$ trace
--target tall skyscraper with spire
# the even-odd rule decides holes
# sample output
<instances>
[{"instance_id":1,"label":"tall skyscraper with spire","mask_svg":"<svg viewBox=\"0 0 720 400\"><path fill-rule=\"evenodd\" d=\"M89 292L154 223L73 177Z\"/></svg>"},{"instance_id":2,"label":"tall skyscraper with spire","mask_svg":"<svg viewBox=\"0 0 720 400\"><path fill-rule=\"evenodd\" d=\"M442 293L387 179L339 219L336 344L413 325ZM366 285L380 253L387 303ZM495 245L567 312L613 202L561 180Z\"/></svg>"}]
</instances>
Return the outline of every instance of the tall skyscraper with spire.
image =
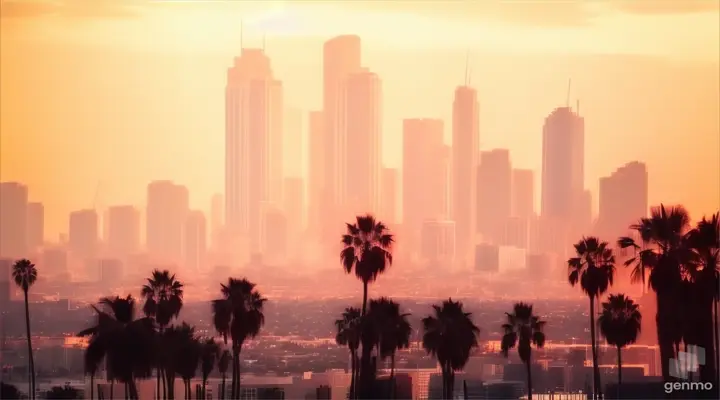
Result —
<instances>
[{"instance_id":1,"label":"tall skyscraper with spire","mask_svg":"<svg viewBox=\"0 0 720 400\"><path fill-rule=\"evenodd\" d=\"M456 88L453 102L452 153L452 185L451 214L456 226L456 252L457 258L460 263L468 264L471 247L474 242L475 232L476 181L479 147L479 107L476 90L466 84Z\"/></svg>"},{"instance_id":2,"label":"tall skyscraper with spire","mask_svg":"<svg viewBox=\"0 0 720 400\"><path fill-rule=\"evenodd\" d=\"M225 191L225 224L232 235L247 235L252 247L258 249L260 237L260 217L261 205L265 203L281 204L282 198L283 176L283 149L282 145L283 97L282 83L274 78L270 60L262 49L243 48L240 57L235 58L233 66L228 69L226 90Z\"/></svg>"}]
</instances>

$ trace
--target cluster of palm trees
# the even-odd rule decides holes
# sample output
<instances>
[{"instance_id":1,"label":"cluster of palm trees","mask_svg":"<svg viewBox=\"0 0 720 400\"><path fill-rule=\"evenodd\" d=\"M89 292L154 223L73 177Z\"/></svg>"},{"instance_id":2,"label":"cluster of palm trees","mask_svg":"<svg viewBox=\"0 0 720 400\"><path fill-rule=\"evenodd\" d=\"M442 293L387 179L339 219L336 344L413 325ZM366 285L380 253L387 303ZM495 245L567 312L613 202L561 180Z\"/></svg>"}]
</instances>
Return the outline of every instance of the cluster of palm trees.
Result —
<instances>
[{"instance_id":1,"label":"cluster of palm trees","mask_svg":"<svg viewBox=\"0 0 720 400\"><path fill-rule=\"evenodd\" d=\"M259 334L264 324L263 306L266 302L253 283L245 279L229 278L226 284L221 284L221 297L211 302L214 327L223 343L197 334L194 327L177 319L183 306L183 284L168 271L155 270L141 290L143 317L136 317L136 300L131 296L102 298L94 307L97 323L77 335L89 338L85 358L86 373L91 379L91 399L94 395L93 379L104 363L112 399L115 382L124 385L127 398L138 399L136 380L156 377L156 398L173 399L176 376L183 380L187 399L191 393L190 383L200 369L203 384L195 390L205 399L208 376L216 366L222 377L220 398L240 399L240 354L245 343ZM718 324L720 234L718 228L718 214L702 219L692 228L687 211L681 207L662 206L651 209L651 215L630 227L634 235L617 239L619 249L633 251L623 265L631 267L633 280L651 288L657 296L657 327L663 377L667 381L673 381L669 368L671 359L677 356L681 345L703 347L709 356L699 368L699 379L718 386L719 349ZM412 329L399 304L389 298L369 299L368 288L392 263L393 236L385 225L368 214L346 224L340 262L347 273L354 273L363 285L362 307L347 307L336 322L336 342L349 349L351 364L351 383L349 397L355 399L376 397L377 358L390 361L390 391L382 395L394 397L395 356L397 351L409 347ZM590 305L590 328L593 368L593 397L602 397L598 362L596 324L608 344L617 348L618 384L622 384L621 349L637 340L641 323L640 307L624 294L611 294L603 304L596 322L596 304L612 285L616 267L615 255L609 244L595 237L584 237L574 245L576 255L568 260L568 281L573 286L578 285L588 297ZM433 313L422 320L422 345L438 362L442 374L443 398L452 398L456 372L462 370L478 343L479 330L461 302L449 299L433 307ZM534 313L532 304L516 303L502 326L501 352L506 355L514 347L527 368L528 394L532 398L532 347L542 348L545 342L544 322ZM35 380L28 301L28 292L39 276L33 263L23 258L14 263L12 274L14 281L24 292L29 365L29 389L31 400L35 395ZM232 370L230 394L224 390L228 368Z\"/></svg>"},{"instance_id":2,"label":"cluster of palm trees","mask_svg":"<svg viewBox=\"0 0 720 400\"><path fill-rule=\"evenodd\" d=\"M712 383L717 388L720 381L717 367L720 363L717 309L720 298L719 261L720 252L718 214L700 220L695 227L691 226L688 212L681 206L661 206L652 208L649 216L630 226L633 235L617 239L617 245L622 254L632 250L624 265L632 268L632 281L643 285L644 290L648 285L655 292L657 308L656 321L663 379L667 382L675 381L670 369L671 360L677 357L681 345L702 347L709 356L699 368L699 380ZM571 285L579 285L590 301L590 327L593 368L594 396L602 397L596 342L595 303L613 284L616 262L615 255L609 244L595 237L585 237L574 245L576 256L568 260L569 273L568 278ZM622 294L610 295L607 302L603 303L599 321L600 331L610 345L618 348L618 373L619 387L622 383L621 366L621 348L635 342L640 331L641 317L637 304Z\"/></svg>"}]
</instances>

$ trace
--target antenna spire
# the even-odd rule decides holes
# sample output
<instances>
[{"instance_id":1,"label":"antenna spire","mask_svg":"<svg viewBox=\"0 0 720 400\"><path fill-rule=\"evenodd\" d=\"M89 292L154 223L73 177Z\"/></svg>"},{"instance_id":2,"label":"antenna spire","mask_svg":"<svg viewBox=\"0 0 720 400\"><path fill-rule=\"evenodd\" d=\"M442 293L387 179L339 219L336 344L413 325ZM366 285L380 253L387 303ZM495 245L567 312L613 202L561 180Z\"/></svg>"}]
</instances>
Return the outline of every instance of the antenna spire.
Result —
<instances>
[{"instance_id":1,"label":"antenna spire","mask_svg":"<svg viewBox=\"0 0 720 400\"><path fill-rule=\"evenodd\" d=\"M566 107L570 108L570 100L571 82L571 77L570 79L569 77L568 82L566 97Z\"/></svg>"}]
</instances>

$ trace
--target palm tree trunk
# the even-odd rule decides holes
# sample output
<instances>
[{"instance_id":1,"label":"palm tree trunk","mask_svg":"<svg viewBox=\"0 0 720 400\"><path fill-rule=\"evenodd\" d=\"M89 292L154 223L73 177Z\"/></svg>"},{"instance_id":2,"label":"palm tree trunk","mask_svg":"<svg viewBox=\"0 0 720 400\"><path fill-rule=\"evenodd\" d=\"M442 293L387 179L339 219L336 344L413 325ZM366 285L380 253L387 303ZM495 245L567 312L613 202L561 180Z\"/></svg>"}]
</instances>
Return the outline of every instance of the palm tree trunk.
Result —
<instances>
[{"instance_id":1,"label":"palm tree trunk","mask_svg":"<svg viewBox=\"0 0 720 400\"><path fill-rule=\"evenodd\" d=\"M124 385L124 396L125 400L128 400L129 398L129 385L130 384L126 383Z\"/></svg>"},{"instance_id":2,"label":"palm tree trunk","mask_svg":"<svg viewBox=\"0 0 720 400\"><path fill-rule=\"evenodd\" d=\"M110 394L109 399L112 400L114 399L114 379L111 379L110 382Z\"/></svg>"},{"instance_id":3,"label":"palm tree trunk","mask_svg":"<svg viewBox=\"0 0 720 400\"><path fill-rule=\"evenodd\" d=\"M598 361L596 344L595 327L595 316L594 311L595 299L593 296L589 296L590 298L590 322L591 340L591 344L593 367L593 374L594 382L593 395L597 398L602 398L602 392Z\"/></svg>"},{"instance_id":4,"label":"palm tree trunk","mask_svg":"<svg viewBox=\"0 0 720 400\"><path fill-rule=\"evenodd\" d=\"M220 400L225 400L225 396L226 378L226 374L224 373L222 373L222 378L220 392Z\"/></svg>"},{"instance_id":5,"label":"palm tree trunk","mask_svg":"<svg viewBox=\"0 0 720 400\"><path fill-rule=\"evenodd\" d=\"M449 368L449 379L448 399L454 399L454 393L455 373L451 366Z\"/></svg>"},{"instance_id":6,"label":"palm tree trunk","mask_svg":"<svg viewBox=\"0 0 720 400\"><path fill-rule=\"evenodd\" d=\"M720 334L719 330L720 322L718 319L718 307L719 305L716 297L713 302L714 324L715 355L716 364L716 384L715 386L720 388Z\"/></svg>"},{"instance_id":7,"label":"palm tree trunk","mask_svg":"<svg viewBox=\"0 0 720 400\"><path fill-rule=\"evenodd\" d=\"M203 399L203 400L207 398L206 390L207 388L207 376L204 376L202 382L201 398Z\"/></svg>"},{"instance_id":8,"label":"palm tree trunk","mask_svg":"<svg viewBox=\"0 0 720 400\"><path fill-rule=\"evenodd\" d=\"M355 399L355 388L356 380L355 382L356 372L356 355L354 350L350 350L351 366L351 378L349 392L349 396L350 400Z\"/></svg>"},{"instance_id":9,"label":"palm tree trunk","mask_svg":"<svg viewBox=\"0 0 720 400\"><path fill-rule=\"evenodd\" d=\"M175 396L174 397L174 392L175 386L174 388L175 377L174 372L172 372L165 370L167 383L166 381L167 391L167 396L169 400L174 400Z\"/></svg>"},{"instance_id":10,"label":"palm tree trunk","mask_svg":"<svg viewBox=\"0 0 720 400\"><path fill-rule=\"evenodd\" d=\"M441 366L442 382L442 399L448 399L448 394L447 396L448 388L447 390L448 382L447 371L446 364L442 364Z\"/></svg>"},{"instance_id":11,"label":"palm tree trunk","mask_svg":"<svg viewBox=\"0 0 720 400\"><path fill-rule=\"evenodd\" d=\"M362 311L361 316L365 316L366 312L367 305L368 291L368 287L369 283L368 282L363 280L363 294Z\"/></svg>"},{"instance_id":12,"label":"palm tree trunk","mask_svg":"<svg viewBox=\"0 0 720 400\"><path fill-rule=\"evenodd\" d=\"M240 387L240 358L239 360L240 352L240 347L233 349L233 378L232 399L235 400L240 399L241 392Z\"/></svg>"},{"instance_id":13,"label":"palm tree trunk","mask_svg":"<svg viewBox=\"0 0 720 400\"><path fill-rule=\"evenodd\" d=\"M161 370L159 366L156 369L156 398L159 399L161 398Z\"/></svg>"},{"instance_id":14,"label":"palm tree trunk","mask_svg":"<svg viewBox=\"0 0 720 400\"><path fill-rule=\"evenodd\" d=\"M620 395L622 383L622 355L621 357L622 348L619 346L617 346L617 353L618 375L618 381L617 398L620 399Z\"/></svg>"},{"instance_id":15,"label":"palm tree trunk","mask_svg":"<svg viewBox=\"0 0 720 400\"><path fill-rule=\"evenodd\" d=\"M531 364L531 359L529 356L528 359L526 363L527 377L527 378L528 400L532 400L532 383L531 368L532 362Z\"/></svg>"},{"instance_id":16,"label":"palm tree trunk","mask_svg":"<svg viewBox=\"0 0 720 400\"><path fill-rule=\"evenodd\" d=\"M26 323L27 343L28 347L29 367L30 376L29 383L29 395L31 400L35 400L35 377L34 360L32 346L31 332L29 310L28 290L26 288L24 291L25 311Z\"/></svg>"},{"instance_id":17,"label":"palm tree trunk","mask_svg":"<svg viewBox=\"0 0 720 400\"><path fill-rule=\"evenodd\" d=\"M93 400L94 398L94 375L93 373L90 377L90 400Z\"/></svg>"},{"instance_id":18,"label":"palm tree trunk","mask_svg":"<svg viewBox=\"0 0 720 400\"><path fill-rule=\"evenodd\" d=\"M390 380L389 378L390 384L390 397L391 399L395 399L396 386L395 383L395 356L394 351L391 355L391 363Z\"/></svg>"}]
</instances>

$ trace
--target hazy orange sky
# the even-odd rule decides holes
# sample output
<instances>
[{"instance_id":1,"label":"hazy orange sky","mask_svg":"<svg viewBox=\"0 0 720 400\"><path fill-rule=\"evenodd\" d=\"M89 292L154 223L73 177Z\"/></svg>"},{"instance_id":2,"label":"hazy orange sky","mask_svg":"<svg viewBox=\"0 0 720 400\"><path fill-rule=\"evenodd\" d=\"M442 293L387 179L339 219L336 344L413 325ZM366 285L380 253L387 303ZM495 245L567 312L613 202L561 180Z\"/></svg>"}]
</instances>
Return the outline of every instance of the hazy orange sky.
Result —
<instances>
[{"instance_id":1,"label":"hazy orange sky","mask_svg":"<svg viewBox=\"0 0 720 400\"><path fill-rule=\"evenodd\" d=\"M382 77L384 90L383 159L386 166L401 166L401 118L436 117L446 120L446 137L449 143L453 87L463 82L466 55L469 50L473 84L480 98L481 149L510 148L514 167L540 169L542 120L553 108L565 104L568 78L572 78L571 103L580 98L580 111L586 118L586 186L597 194L598 179L631 159L646 161L650 175L650 202L685 203L695 216L716 211L720 204L720 13L717 0L557 1L280 1L2 0L0 51L0 180L18 180L30 185L30 199L45 202L49 238L66 231L68 211L92 206L99 181L98 207L126 203L143 206L146 184L152 179L172 179L191 188L191 206L208 210L211 195L222 191L224 164L224 90L226 69L239 52L242 20L245 46L260 46L263 34L276 76L284 82L286 106L306 111L320 108L322 42L336 34L355 33L363 38L363 63ZM306 167L288 151L286 173L305 176Z\"/></svg>"}]
</instances>

